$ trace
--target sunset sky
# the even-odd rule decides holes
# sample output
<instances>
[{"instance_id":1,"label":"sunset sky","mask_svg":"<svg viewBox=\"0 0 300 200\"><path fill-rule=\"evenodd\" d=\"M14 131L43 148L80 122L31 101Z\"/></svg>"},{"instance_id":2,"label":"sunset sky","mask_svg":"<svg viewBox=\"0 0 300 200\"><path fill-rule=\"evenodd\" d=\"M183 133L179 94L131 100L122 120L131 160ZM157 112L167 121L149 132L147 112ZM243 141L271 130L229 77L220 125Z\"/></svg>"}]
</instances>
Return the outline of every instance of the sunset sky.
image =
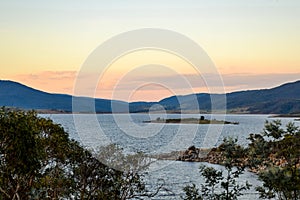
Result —
<instances>
[{"instance_id":1,"label":"sunset sky","mask_svg":"<svg viewBox=\"0 0 300 200\"><path fill-rule=\"evenodd\" d=\"M211 0L207 1L195 0L161 0L146 1L142 0L114 0L110 1L94 0L68 0L36 1L32 0L22 1L11 0L7 1L0 0L0 64L1 70L0 79L16 81L47 92L72 94L77 74L92 51L105 41L116 35L132 30L144 28L157 28L171 30L184 35L196 42L203 48L214 63L224 82L224 87L226 92L251 89L268 88L300 79L300 0ZM99 85L94 97L120 99L128 101L144 100L149 101L158 100L174 94L187 94L191 92L208 92L205 80L199 81L199 76L190 65L179 57L166 52L150 50L143 50L122 56L111 65L103 76L99 78ZM184 85L180 83L178 77L186 77L190 85ZM160 80L168 81L168 86L160 84ZM213 92L222 92L220 84Z\"/></svg>"}]
</instances>

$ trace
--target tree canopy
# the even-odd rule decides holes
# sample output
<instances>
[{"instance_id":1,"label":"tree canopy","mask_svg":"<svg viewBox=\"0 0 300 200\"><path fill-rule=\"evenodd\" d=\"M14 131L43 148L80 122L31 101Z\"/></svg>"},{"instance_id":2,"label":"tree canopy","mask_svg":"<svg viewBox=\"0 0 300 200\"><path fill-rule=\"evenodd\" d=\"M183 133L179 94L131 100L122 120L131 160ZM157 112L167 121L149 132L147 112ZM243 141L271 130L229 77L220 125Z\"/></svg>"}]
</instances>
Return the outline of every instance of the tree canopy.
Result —
<instances>
[{"instance_id":1,"label":"tree canopy","mask_svg":"<svg viewBox=\"0 0 300 200\"><path fill-rule=\"evenodd\" d=\"M34 111L19 111L1 107L0 112L0 200L11 199L22 200L33 199L127 199L132 197L152 194L148 193L141 179L141 175L136 171L129 170L123 171L111 168L104 164L98 159L101 153L93 153L84 148L76 141L69 139L68 135L60 125L54 123L49 119L38 117ZM122 153L120 148L115 149ZM132 155L130 159L134 159ZM143 158L139 157L140 161Z\"/></svg>"}]
</instances>

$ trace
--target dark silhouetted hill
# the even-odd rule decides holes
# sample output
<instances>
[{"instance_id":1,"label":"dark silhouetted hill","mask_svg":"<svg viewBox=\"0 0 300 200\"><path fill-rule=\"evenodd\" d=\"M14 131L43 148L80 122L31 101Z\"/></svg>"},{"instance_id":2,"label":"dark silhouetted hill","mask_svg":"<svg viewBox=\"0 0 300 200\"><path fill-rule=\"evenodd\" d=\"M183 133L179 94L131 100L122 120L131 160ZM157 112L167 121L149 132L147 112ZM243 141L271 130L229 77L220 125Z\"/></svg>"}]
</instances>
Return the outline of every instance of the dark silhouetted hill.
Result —
<instances>
[{"instance_id":1,"label":"dark silhouetted hill","mask_svg":"<svg viewBox=\"0 0 300 200\"><path fill-rule=\"evenodd\" d=\"M105 99L96 99L84 97L77 97L73 100L77 102L77 110L72 110L72 96L63 94L54 94L48 93L34 89L19 83L11 81L0 81L0 106L14 107L26 109L31 109L54 110L60 110L68 112L74 111L77 112L90 112L94 111L102 113L110 113L112 110L112 104L116 106L120 111L120 112L125 111L128 106L127 102L117 101L113 101ZM89 105L93 105L92 107Z\"/></svg>"},{"instance_id":2,"label":"dark silhouetted hill","mask_svg":"<svg viewBox=\"0 0 300 200\"><path fill-rule=\"evenodd\" d=\"M91 112L95 111L100 113L123 112L128 112L128 108L132 112L140 112L157 111L161 111L162 107L169 112L193 112L204 111L211 112L212 106L211 102L212 96L215 101L214 107L218 112L218 109L222 110L224 107L222 99L226 96L226 101L227 111L231 112L258 113L270 114L272 113L279 114L300 113L300 81L284 84L278 87L268 89L241 91L224 94L213 94L203 93L168 97L158 102L135 102L129 103L121 101L102 99L96 99L85 97L72 97L71 95L59 94L54 94L48 93L34 89L13 81L0 81L0 106L19 107L17 108L32 109L61 110L69 112ZM72 106L72 100L77 103L76 111Z\"/></svg>"},{"instance_id":3,"label":"dark silhouetted hill","mask_svg":"<svg viewBox=\"0 0 300 200\"><path fill-rule=\"evenodd\" d=\"M164 99L158 102L157 103L163 106L166 110L171 111L177 112L184 111L193 111L197 110L211 112L212 105L211 104L212 97L216 102L214 105L217 110L225 107L221 104L225 94L226 96L226 102L227 112L247 113L282 114L296 113L300 113L300 81L295 81L297 82L287 83L282 85L274 88L257 90L241 91L224 94L211 94L205 93L193 94L181 96L172 96ZM139 104L139 109L146 110L153 105L148 103L144 105ZM131 108L135 108L134 103L131 106Z\"/></svg>"}]
</instances>

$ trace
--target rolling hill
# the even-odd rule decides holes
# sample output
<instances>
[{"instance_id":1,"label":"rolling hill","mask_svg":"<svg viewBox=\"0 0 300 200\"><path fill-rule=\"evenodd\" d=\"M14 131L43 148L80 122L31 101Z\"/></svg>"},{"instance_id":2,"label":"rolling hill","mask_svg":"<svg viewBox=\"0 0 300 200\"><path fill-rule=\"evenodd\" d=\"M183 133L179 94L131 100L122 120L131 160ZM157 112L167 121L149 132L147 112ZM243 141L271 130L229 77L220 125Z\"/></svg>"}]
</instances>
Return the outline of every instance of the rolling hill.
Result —
<instances>
[{"instance_id":1,"label":"rolling hill","mask_svg":"<svg viewBox=\"0 0 300 200\"><path fill-rule=\"evenodd\" d=\"M287 83L277 87L268 89L241 91L224 94L211 94L205 93L193 94L181 96L174 96L166 98L158 102L157 103L163 106L167 110L176 112L185 111L193 111L198 108L202 111L211 112L211 99L213 96L217 103L213 106L223 108L222 102L218 105L218 99L222 99L226 94L226 102L227 112L242 112L246 113L269 114L281 114L300 113L300 81L295 81L297 82ZM147 110L152 105L148 103L144 105L143 110ZM131 105L131 110L134 112L135 104ZM139 104L139 109L141 109L143 105Z\"/></svg>"},{"instance_id":2,"label":"rolling hill","mask_svg":"<svg viewBox=\"0 0 300 200\"><path fill-rule=\"evenodd\" d=\"M216 109L222 108L222 101L218 102L218 99L224 98L226 94L226 100L227 112L261 113L270 114L270 113L279 114L300 113L300 81L284 84L278 87L268 89L241 91L224 94L213 94L203 93L169 97L157 102L137 102L129 103L122 101L103 99L96 99L85 97L72 97L71 95L61 94L53 94L34 89L16 82L10 81L0 81L0 106L15 107L25 109L50 110L57 110L67 112L91 112L95 111L99 113L124 112L146 112L150 109L160 111L163 106L168 112L199 112L199 110L209 112L211 111L211 98L217 99L216 103L214 104ZM78 103L76 109L72 108L72 100Z\"/></svg>"},{"instance_id":3,"label":"rolling hill","mask_svg":"<svg viewBox=\"0 0 300 200\"><path fill-rule=\"evenodd\" d=\"M76 110L72 109L72 96L63 94L53 94L37 90L13 81L0 81L0 106L15 107L25 109L48 110L53 110L69 112L91 112L95 111L101 113L112 113L112 105L113 105L119 108L119 112L125 112L128 105L126 102L118 101L103 99L96 99L85 97L75 97L73 101L76 101L78 106ZM91 108L90 103L96 106Z\"/></svg>"}]
</instances>

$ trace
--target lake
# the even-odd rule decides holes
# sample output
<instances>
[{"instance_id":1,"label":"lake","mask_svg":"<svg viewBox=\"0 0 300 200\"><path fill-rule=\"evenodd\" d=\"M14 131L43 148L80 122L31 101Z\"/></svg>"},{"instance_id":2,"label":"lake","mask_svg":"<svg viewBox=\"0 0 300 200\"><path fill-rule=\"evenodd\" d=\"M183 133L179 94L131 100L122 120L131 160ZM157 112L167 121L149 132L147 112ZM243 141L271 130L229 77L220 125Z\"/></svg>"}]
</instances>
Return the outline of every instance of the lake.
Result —
<instances>
[{"instance_id":1,"label":"lake","mask_svg":"<svg viewBox=\"0 0 300 200\"><path fill-rule=\"evenodd\" d=\"M160 118L200 118L201 114L153 114L99 114L95 115L91 114L44 114L39 116L51 118L56 123L61 124L68 133L70 137L81 142L85 147L97 149L100 146L104 146L112 143L117 144L123 148L126 153L143 152L152 154L165 153L177 150L184 150L193 145L204 148L209 148L218 146L223 140L223 138L228 137L238 138L238 143L244 146L248 143L247 138L250 133L260 133L263 129L265 120L280 119L284 125L293 120L293 118L269 118L269 115L239 115L207 114L201 115L208 119L224 120L234 122L239 122L239 125L225 124L227 125L213 124L209 125L201 124L178 124L144 123L142 121L153 120ZM185 185L193 183L199 185L204 182L199 172L199 166L202 164L214 166L219 169L223 169L223 167L206 163L196 163L172 161L155 161L150 167L145 180L149 188L153 188L158 180L163 179L165 186L169 191L162 191L156 199L179 199L183 193L182 189ZM249 192L238 199L258 199L258 195L255 191L254 187L261 184L254 173L246 172L240 177L239 182L245 182L246 180L253 186ZM300 121L294 121L296 125L300 126Z\"/></svg>"}]
</instances>

